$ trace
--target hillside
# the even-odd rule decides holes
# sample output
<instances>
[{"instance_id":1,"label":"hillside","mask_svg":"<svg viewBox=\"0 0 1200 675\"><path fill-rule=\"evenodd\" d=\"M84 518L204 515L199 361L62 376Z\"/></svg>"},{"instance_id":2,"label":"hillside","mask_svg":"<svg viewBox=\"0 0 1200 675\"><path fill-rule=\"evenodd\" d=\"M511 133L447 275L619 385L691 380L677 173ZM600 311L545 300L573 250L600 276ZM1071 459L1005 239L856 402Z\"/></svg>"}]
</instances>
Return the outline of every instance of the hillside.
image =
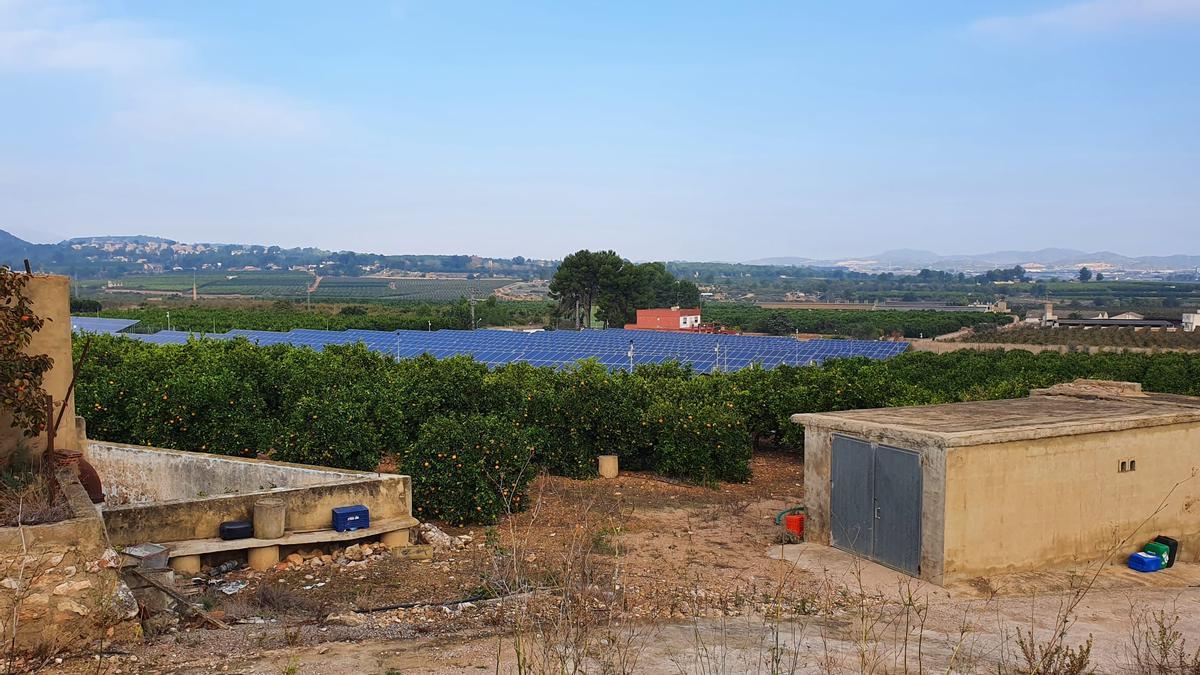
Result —
<instances>
[{"instance_id":1,"label":"hillside","mask_svg":"<svg viewBox=\"0 0 1200 675\"><path fill-rule=\"evenodd\" d=\"M111 279L133 273L161 273L175 271L207 271L220 274L226 271L301 270L327 276L359 276L380 273L386 270L482 277L500 276L526 279L549 278L555 266L554 262L522 258L488 258L471 255L391 255L306 248L284 248L273 245L210 243L186 243L150 235L77 237L53 244L33 244L0 229L0 264L18 268L27 257L36 271L67 274L82 279Z\"/></svg>"}]
</instances>

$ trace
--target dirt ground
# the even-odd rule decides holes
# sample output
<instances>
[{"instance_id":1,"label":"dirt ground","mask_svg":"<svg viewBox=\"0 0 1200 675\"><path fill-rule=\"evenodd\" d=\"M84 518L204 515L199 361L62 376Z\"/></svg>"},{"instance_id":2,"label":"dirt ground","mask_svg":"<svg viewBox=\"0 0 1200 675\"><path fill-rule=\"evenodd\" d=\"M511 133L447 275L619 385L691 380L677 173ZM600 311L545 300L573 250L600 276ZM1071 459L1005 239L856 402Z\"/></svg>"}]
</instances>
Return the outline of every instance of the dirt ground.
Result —
<instances>
[{"instance_id":1,"label":"dirt ground","mask_svg":"<svg viewBox=\"0 0 1200 675\"><path fill-rule=\"evenodd\" d=\"M792 453L764 452L754 456L752 483L711 488L677 484L639 473L590 482L543 476L532 486L533 506L492 528L443 528L450 534L471 537L463 549L435 551L432 561L403 560L386 553L351 564L304 564L264 575L233 571L221 580L246 580L250 586L232 595L209 591L203 601L233 626L227 630L206 629L193 622L170 627L136 647L48 664L51 672L358 673L571 672L563 663L582 661L586 672L709 673L778 672L1014 672L1023 663L1018 638L1033 628L1034 642L1044 647L1056 633L1072 648L1092 640L1091 663L1096 672L1145 672L1148 646L1166 654L1200 648L1200 565L1181 564L1157 574L1140 575L1113 564L1099 571L1086 594L1073 591L1093 578L1088 569L981 578L941 589L824 546L786 543L775 514L803 502L803 467ZM1146 645L1137 636L1177 634L1175 643Z\"/></svg>"}]
</instances>

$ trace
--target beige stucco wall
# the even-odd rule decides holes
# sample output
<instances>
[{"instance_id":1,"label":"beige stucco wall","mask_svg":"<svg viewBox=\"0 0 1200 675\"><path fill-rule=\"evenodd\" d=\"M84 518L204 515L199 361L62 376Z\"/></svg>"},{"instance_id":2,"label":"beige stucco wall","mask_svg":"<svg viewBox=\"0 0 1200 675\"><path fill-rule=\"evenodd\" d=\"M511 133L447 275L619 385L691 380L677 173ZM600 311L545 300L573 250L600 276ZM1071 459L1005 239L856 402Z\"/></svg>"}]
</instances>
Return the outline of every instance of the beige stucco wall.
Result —
<instances>
[{"instance_id":1,"label":"beige stucco wall","mask_svg":"<svg viewBox=\"0 0 1200 675\"><path fill-rule=\"evenodd\" d=\"M43 328L34 335L26 352L30 354L47 354L55 361L52 368L45 376L43 388L53 396L56 404L55 414L56 418L71 380L73 367L71 347L72 335L70 321L69 277L54 275L32 275L24 291L31 302L35 314L46 320ZM0 466L5 465L21 443L22 432L11 427L11 413L0 409ZM68 409L62 420L56 439L56 448L77 449L73 395L66 403ZM28 451L36 455L44 451L46 435L42 434L38 437L25 440Z\"/></svg>"},{"instance_id":2,"label":"beige stucco wall","mask_svg":"<svg viewBox=\"0 0 1200 675\"><path fill-rule=\"evenodd\" d=\"M1200 465L1200 424L1177 424L1113 432L1093 433L996 444L950 448L946 462L945 569L947 579L1022 569L1072 565L1101 559L1123 539L1132 535L1129 543L1116 551L1115 562L1161 533L1181 540L1181 560L1200 560L1200 477L1188 478ZM1119 473L1119 462L1133 459L1138 463L1135 471ZM1168 491L1180 480L1185 481L1167 498Z\"/></svg>"}]
</instances>

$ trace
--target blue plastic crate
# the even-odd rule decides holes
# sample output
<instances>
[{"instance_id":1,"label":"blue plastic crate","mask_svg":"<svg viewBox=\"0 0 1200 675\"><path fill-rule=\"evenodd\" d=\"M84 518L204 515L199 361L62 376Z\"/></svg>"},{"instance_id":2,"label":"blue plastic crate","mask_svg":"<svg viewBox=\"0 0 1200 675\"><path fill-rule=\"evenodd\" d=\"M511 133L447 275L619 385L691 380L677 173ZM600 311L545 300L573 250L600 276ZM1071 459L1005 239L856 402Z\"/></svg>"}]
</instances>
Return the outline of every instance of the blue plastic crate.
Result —
<instances>
[{"instance_id":1,"label":"blue plastic crate","mask_svg":"<svg viewBox=\"0 0 1200 675\"><path fill-rule=\"evenodd\" d=\"M1136 552L1129 557L1128 566L1135 571L1144 572L1154 572L1162 569L1163 561L1161 557L1157 555L1143 552Z\"/></svg>"},{"instance_id":2,"label":"blue plastic crate","mask_svg":"<svg viewBox=\"0 0 1200 675\"><path fill-rule=\"evenodd\" d=\"M370 521L368 508L363 505L353 505L351 506L337 507L332 509L332 513L333 529L340 532L351 531L369 527Z\"/></svg>"}]
</instances>

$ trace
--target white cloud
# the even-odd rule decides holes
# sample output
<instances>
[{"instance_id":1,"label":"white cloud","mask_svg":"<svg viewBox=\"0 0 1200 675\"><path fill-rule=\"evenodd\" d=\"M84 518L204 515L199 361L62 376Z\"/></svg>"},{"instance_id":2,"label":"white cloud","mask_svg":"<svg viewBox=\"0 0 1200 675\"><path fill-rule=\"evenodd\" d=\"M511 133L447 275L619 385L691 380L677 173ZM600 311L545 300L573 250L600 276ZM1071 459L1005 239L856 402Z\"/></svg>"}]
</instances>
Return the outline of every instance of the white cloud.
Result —
<instances>
[{"instance_id":1,"label":"white cloud","mask_svg":"<svg viewBox=\"0 0 1200 675\"><path fill-rule=\"evenodd\" d=\"M286 136L301 134L319 126L319 115L311 108L284 95L253 86L219 81L196 72L190 64L198 59L188 42L158 33L152 27L139 22L96 17L81 5L20 0L0 0L0 70L87 73L99 77L111 92L116 105L112 120L118 125L149 136L263 135Z\"/></svg>"},{"instance_id":2,"label":"white cloud","mask_svg":"<svg viewBox=\"0 0 1200 675\"><path fill-rule=\"evenodd\" d=\"M1150 25L1175 25L1186 23L1200 22L1200 0L1089 0L1029 14L989 17L975 22L971 27L973 31L992 35L1016 37L1040 33L1095 33L1108 32L1130 27Z\"/></svg>"}]
</instances>

